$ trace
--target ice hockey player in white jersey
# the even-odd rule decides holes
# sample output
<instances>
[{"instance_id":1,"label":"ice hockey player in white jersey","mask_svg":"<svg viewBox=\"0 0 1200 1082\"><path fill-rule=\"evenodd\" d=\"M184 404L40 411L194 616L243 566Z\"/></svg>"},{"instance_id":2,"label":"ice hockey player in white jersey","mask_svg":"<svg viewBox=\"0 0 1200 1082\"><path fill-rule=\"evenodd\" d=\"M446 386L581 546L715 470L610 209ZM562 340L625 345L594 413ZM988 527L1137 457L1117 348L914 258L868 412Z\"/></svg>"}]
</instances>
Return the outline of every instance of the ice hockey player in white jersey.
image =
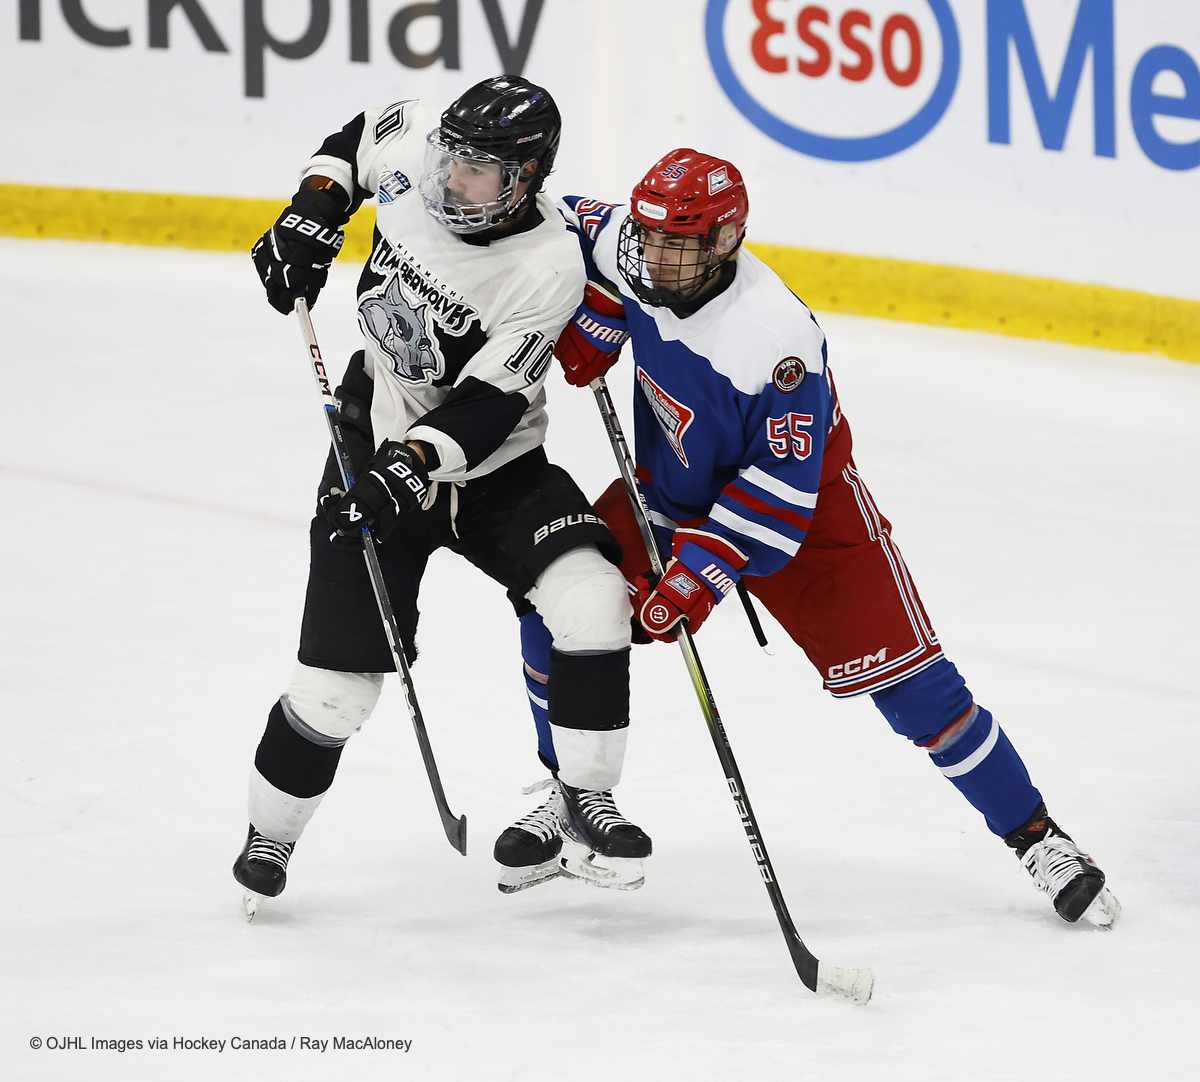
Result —
<instances>
[{"instance_id":1,"label":"ice hockey player in white jersey","mask_svg":"<svg viewBox=\"0 0 1200 1082\"><path fill-rule=\"evenodd\" d=\"M623 571L632 586L639 628L652 639L672 640L682 620L696 633L708 613L743 581L803 649L835 697L869 694L892 727L920 748L1014 851L1061 918L1110 927L1120 910L1095 862L1054 823L1015 749L987 708L979 705L942 649L891 533L851 457L851 436L830 375L825 337L808 308L753 254L741 248L749 209L744 182L731 162L683 148L661 158L635 188L626 207L572 196L563 201L564 215L580 241L590 277L584 302L560 339L557 351L569 382L584 387L611 368L624 341L631 340L635 365L634 413L637 472L664 550L674 555L656 582L623 485L618 480L595 506L624 547ZM533 614L521 624L526 669L537 669L550 643Z\"/></svg>"},{"instance_id":2,"label":"ice hockey player in white jersey","mask_svg":"<svg viewBox=\"0 0 1200 1082\"><path fill-rule=\"evenodd\" d=\"M553 820L517 839L522 850L502 869L502 890L562 872L617 885L638 880L651 840L617 811L610 791L620 778L629 718L630 602L618 568L620 549L566 471L548 463L542 444L546 427L544 384L555 340L582 298L585 274L577 242L542 189L560 141L560 114L547 90L505 75L478 83L442 113L413 100L365 112L327 140L303 170L300 191L252 253L270 303L287 315L300 295L315 304L349 217L371 195L379 199L373 248L358 285L358 316L365 347L352 356L336 394L357 481L343 493L332 454L325 470L310 534L311 564L296 671L269 715L250 778L248 838L233 868L235 879L254 895L275 896L283 890L292 849L332 782L343 746L371 715L392 660L361 553L361 524L370 525L409 663L416 660L417 591L429 554L444 545L505 586L519 615L536 608L554 641L547 661L549 718L558 736Z\"/></svg>"}]
</instances>

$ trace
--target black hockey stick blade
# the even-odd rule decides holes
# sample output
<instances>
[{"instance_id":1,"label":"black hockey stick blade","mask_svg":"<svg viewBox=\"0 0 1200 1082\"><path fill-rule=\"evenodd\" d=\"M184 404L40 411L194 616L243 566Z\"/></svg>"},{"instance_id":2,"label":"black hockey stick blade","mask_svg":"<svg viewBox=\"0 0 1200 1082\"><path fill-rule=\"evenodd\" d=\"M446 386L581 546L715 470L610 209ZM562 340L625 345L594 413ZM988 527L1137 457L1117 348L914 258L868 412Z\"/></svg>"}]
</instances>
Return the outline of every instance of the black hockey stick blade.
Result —
<instances>
[{"instance_id":1,"label":"black hockey stick blade","mask_svg":"<svg viewBox=\"0 0 1200 1082\"><path fill-rule=\"evenodd\" d=\"M465 857L467 853L466 845L467 837L467 820L465 815L456 819L448 809L444 810L439 809L446 836L451 845Z\"/></svg>"}]
</instances>

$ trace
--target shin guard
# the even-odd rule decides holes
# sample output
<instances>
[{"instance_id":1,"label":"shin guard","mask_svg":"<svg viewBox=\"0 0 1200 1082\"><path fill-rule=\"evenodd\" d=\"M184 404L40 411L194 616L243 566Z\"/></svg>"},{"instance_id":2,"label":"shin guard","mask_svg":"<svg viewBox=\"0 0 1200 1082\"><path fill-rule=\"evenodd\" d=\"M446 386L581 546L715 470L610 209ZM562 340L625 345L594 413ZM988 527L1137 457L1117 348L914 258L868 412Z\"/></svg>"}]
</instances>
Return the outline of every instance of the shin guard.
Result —
<instances>
[{"instance_id":1,"label":"shin guard","mask_svg":"<svg viewBox=\"0 0 1200 1082\"><path fill-rule=\"evenodd\" d=\"M305 798L321 795L330 787L336 772L343 745L325 746L315 743L299 733L288 720L282 702L277 701L270 712L267 725L255 755L255 768L268 783L284 793Z\"/></svg>"},{"instance_id":2,"label":"shin guard","mask_svg":"<svg viewBox=\"0 0 1200 1082\"><path fill-rule=\"evenodd\" d=\"M973 703L970 691L952 663L944 659L885 690L871 694L873 700L895 731L926 750L939 770L984 817L990 830L1002 837L1024 822L1042 800L1017 752L989 711Z\"/></svg>"},{"instance_id":3,"label":"shin guard","mask_svg":"<svg viewBox=\"0 0 1200 1082\"><path fill-rule=\"evenodd\" d=\"M560 780L577 788L592 790L610 790L620 779L629 722L629 648L617 651L593 654L571 654L551 650L547 691L548 713L558 763Z\"/></svg>"},{"instance_id":4,"label":"shin guard","mask_svg":"<svg viewBox=\"0 0 1200 1082\"><path fill-rule=\"evenodd\" d=\"M1033 786L1027 770L1010 741L993 717L985 708L973 706L966 716L958 720L926 746L932 761L973 806L983 814L991 831L1003 837L1026 820L1042 799L1038 790Z\"/></svg>"},{"instance_id":5,"label":"shin guard","mask_svg":"<svg viewBox=\"0 0 1200 1082\"><path fill-rule=\"evenodd\" d=\"M524 679L537 733L539 757L549 770L557 770L558 764L549 716L548 688L552 639L539 614L533 611L520 618L520 632Z\"/></svg>"}]
</instances>

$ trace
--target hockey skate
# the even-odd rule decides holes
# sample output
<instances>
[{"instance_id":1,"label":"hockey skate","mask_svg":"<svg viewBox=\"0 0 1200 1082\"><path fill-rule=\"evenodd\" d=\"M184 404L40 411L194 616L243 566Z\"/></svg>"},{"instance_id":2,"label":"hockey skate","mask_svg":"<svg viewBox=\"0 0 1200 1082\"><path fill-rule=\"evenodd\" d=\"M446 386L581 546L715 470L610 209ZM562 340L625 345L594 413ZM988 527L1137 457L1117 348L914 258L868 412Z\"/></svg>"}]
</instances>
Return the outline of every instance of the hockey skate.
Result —
<instances>
[{"instance_id":1,"label":"hockey skate","mask_svg":"<svg viewBox=\"0 0 1200 1082\"><path fill-rule=\"evenodd\" d=\"M263 836L250 824L245 846L232 867L234 878L244 888L243 903L248 921L253 919L260 899L278 897L286 885L286 868L295 843L273 841Z\"/></svg>"},{"instance_id":2,"label":"hockey skate","mask_svg":"<svg viewBox=\"0 0 1200 1082\"><path fill-rule=\"evenodd\" d=\"M617 809L610 790L588 790L575 788L559 781L562 798L557 827L563 843L558 862L562 875L596 886L624 890L635 890L644 884L643 860L652 852L652 841L641 829L624 818Z\"/></svg>"},{"instance_id":3,"label":"hockey skate","mask_svg":"<svg viewBox=\"0 0 1200 1082\"><path fill-rule=\"evenodd\" d=\"M1005 842L1015 850L1024 868L1032 877L1037 888L1050 896L1056 912L1067 922L1074 923L1082 919L1099 928L1108 929L1113 926L1121 911L1120 903L1105 884L1105 876L1092 857L1085 852L1049 818L1043 802L1023 826L1006 836Z\"/></svg>"},{"instance_id":4,"label":"hockey skate","mask_svg":"<svg viewBox=\"0 0 1200 1082\"><path fill-rule=\"evenodd\" d=\"M517 821L500 835L494 846L494 858L500 866L498 889L504 893L515 893L562 875L558 860L562 847L562 842L558 832L558 824L562 803L558 782L552 778L523 790L527 795L543 789L551 789L550 798L539 807Z\"/></svg>"}]
</instances>

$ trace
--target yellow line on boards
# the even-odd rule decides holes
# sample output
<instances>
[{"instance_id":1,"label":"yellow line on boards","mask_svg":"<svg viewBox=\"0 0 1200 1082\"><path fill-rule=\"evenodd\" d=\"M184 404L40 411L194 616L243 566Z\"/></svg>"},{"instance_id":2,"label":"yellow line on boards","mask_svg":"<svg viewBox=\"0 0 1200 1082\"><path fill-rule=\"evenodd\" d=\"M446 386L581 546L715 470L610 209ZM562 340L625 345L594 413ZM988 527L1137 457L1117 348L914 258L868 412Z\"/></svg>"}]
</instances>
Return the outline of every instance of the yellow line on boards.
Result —
<instances>
[{"instance_id":1,"label":"yellow line on boards","mask_svg":"<svg viewBox=\"0 0 1200 1082\"><path fill-rule=\"evenodd\" d=\"M752 243L747 246L779 273L788 286L814 309L969 329L1133 352L1149 352L1200 363L1200 302L1065 281L930 264ZM0 235L247 252L284 207L284 201L0 184ZM368 204L348 224L342 258L363 261L370 252L375 210Z\"/></svg>"},{"instance_id":2,"label":"yellow line on boards","mask_svg":"<svg viewBox=\"0 0 1200 1082\"><path fill-rule=\"evenodd\" d=\"M1186 361L1200 362L1200 302L1065 281L947 266L757 244L747 246L776 271L790 288L814 309L917 322L1131 352L1151 352Z\"/></svg>"},{"instance_id":3,"label":"yellow line on boards","mask_svg":"<svg viewBox=\"0 0 1200 1082\"><path fill-rule=\"evenodd\" d=\"M210 250L247 252L278 217L287 201L0 184L0 235L91 241ZM364 261L370 252L374 218L374 206L366 206L357 213L347 227L342 256Z\"/></svg>"}]
</instances>

